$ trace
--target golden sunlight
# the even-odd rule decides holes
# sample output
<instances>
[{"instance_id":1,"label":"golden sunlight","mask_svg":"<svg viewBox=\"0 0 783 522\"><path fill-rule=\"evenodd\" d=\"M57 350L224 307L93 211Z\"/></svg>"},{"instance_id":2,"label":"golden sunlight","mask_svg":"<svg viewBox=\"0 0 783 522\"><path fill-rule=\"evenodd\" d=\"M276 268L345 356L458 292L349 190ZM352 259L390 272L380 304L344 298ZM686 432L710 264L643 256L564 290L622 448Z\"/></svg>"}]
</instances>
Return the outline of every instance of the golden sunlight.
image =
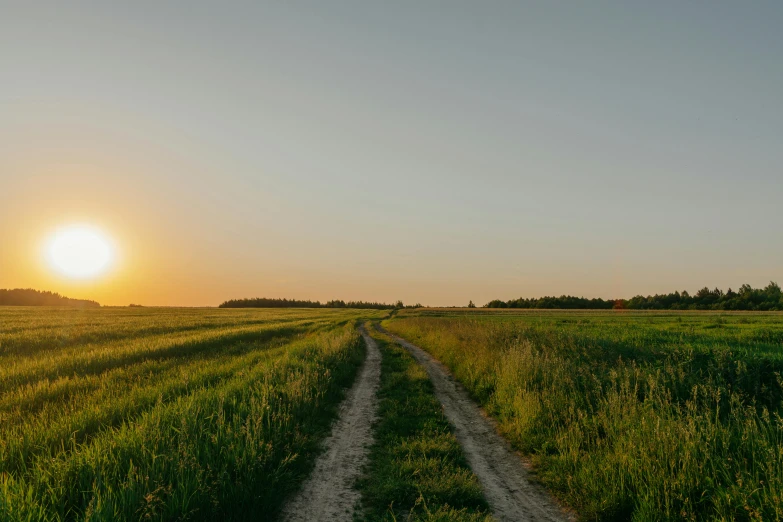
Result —
<instances>
[{"instance_id":1,"label":"golden sunlight","mask_svg":"<svg viewBox=\"0 0 783 522\"><path fill-rule=\"evenodd\" d=\"M88 278L98 276L107 269L113 258L113 250L110 240L97 228L87 225L72 225L58 230L53 235L48 245L47 254L51 266L67 277L76 278Z\"/></svg>"}]
</instances>

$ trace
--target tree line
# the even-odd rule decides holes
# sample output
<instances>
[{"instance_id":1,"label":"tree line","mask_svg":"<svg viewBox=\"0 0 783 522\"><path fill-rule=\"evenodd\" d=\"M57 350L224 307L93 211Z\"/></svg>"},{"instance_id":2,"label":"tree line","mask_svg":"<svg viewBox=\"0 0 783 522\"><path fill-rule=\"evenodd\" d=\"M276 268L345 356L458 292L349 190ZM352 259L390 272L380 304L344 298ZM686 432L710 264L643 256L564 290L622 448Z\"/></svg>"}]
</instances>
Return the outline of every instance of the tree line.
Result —
<instances>
[{"instance_id":1,"label":"tree line","mask_svg":"<svg viewBox=\"0 0 783 522\"><path fill-rule=\"evenodd\" d=\"M69 298L53 292L47 291L40 291L32 289L18 289L0 289L0 306L64 306L87 307L100 307L99 303L91 300L75 299Z\"/></svg>"},{"instance_id":2,"label":"tree line","mask_svg":"<svg viewBox=\"0 0 783 522\"><path fill-rule=\"evenodd\" d=\"M565 295L559 297L521 298L507 301L493 300L483 306L487 308L557 309L614 309L647 310L735 310L758 311L783 311L783 294L779 285L771 281L766 287L755 289L744 283L737 292L730 288L725 292L718 288L711 290L706 286L692 295L686 291L644 296L638 295L630 299L610 299L606 300L599 298L590 299Z\"/></svg>"},{"instance_id":3,"label":"tree line","mask_svg":"<svg viewBox=\"0 0 783 522\"><path fill-rule=\"evenodd\" d=\"M407 306L401 301L391 304L376 302L332 300L323 303L319 301L288 299L282 298L245 298L228 300L220 304L218 308L348 308L371 309L392 309L411 308L422 307L418 304L411 306Z\"/></svg>"}]
</instances>

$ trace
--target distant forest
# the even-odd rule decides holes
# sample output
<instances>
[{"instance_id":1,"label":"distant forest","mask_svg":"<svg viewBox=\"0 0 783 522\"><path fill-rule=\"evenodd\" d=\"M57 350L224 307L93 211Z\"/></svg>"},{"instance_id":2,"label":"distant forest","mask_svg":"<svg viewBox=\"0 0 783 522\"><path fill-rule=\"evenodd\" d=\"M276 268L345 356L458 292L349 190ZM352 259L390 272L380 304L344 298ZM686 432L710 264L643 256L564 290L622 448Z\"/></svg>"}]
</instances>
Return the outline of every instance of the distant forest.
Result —
<instances>
[{"instance_id":1,"label":"distant forest","mask_svg":"<svg viewBox=\"0 0 783 522\"><path fill-rule=\"evenodd\" d=\"M405 306L402 301L398 301L394 304L372 302L354 301L332 300L323 304L318 301L286 299L272 298L248 298L244 299L236 299L226 301L219 305L219 308L326 308L348 308L371 309L388 309L411 308L421 307L420 303L413 306Z\"/></svg>"},{"instance_id":2,"label":"distant forest","mask_svg":"<svg viewBox=\"0 0 783 522\"><path fill-rule=\"evenodd\" d=\"M40 291L32 289L0 289L0 306L61 306L84 307L100 307L99 303L91 300L73 299L48 291Z\"/></svg>"},{"instance_id":3,"label":"distant forest","mask_svg":"<svg viewBox=\"0 0 783 522\"><path fill-rule=\"evenodd\" d=\"M730 288L725 292L717 288L711 290L706 287L691 295L686 291L644 297L639 295L630 299L605 300L600 298L592 299L564 295L559 297L523 298L508 301L494 300L483 306L487 308L557 309L619 309L642 310L734 310L757 311L783 311L783 294L779 285L771 281L764 289L755 289L745 283L736 292Z\"/></svg>"}]
</instances>

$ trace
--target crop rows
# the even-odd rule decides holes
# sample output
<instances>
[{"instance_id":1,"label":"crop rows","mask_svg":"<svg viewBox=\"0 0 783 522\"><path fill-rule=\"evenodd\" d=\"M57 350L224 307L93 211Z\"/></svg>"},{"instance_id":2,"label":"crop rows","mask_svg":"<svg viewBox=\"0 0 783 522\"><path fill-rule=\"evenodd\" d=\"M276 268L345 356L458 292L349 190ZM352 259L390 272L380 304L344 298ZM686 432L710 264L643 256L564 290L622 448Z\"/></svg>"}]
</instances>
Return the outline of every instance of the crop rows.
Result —
<instances>
[{"instance_id":1,"label":"crop rows","mask_svg":"<svg viewBox=\"0 0 783 522\"><path fill-rule=\"evenodd\" d=\"M0 519L9 520L202 519L218 515L223 519L269 519L275 516L287 494L294 490L306 475L346 386L350 385L365 351L354 329L357 313L349 311L164 311L3 309L0 360Z\"/></svg>"}]
</instances>

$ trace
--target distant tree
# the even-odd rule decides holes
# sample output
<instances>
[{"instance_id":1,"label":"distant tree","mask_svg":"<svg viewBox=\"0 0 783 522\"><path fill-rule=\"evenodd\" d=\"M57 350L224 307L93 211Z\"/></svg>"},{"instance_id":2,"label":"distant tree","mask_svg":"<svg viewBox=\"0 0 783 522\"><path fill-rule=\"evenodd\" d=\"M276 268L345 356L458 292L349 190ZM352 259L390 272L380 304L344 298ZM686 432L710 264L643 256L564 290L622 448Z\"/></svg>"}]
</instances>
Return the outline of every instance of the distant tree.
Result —
<instances>
[{"instance_id":1,"label":"distant tree","mask_svg":"<svg viewBox=\"0 0 783 522\"><path fill-rule=\"evenodd\" d=\"M0 289L0 306L66 306L86 308L101 307L98 302L90 300L72 299L53 292L30 289Z\"/></svg>"},{"instance_id":2,"label":"distant tree","mask_svg":"<svg viewBox=\"0 0 783 522\"><path fill-rule=\"evenodd\" d=\"M218 306L221 308L346 308L369 309L383 309L404 308L400 300L394 305L384 303L356 301L331 300L323 304L318 301L281 299L277 298L255 298L247 299L237 299L225 301Z\"/></svg>"},{"instance_id":3,"label":"distant tree","mask_svg":"<svg viewBox=\"0 0 783 522\"><path fill-rule=\"evenodd\" d=\"M319 301L299 300L293 300L274 298L257 298L249 299L238 299L226 301L218 306L221 308L318 308L323 307Z\"/></svg>"},{"instance_id":4,"label":"distant tree","mask_svg":"<svg viewBox=\"0 0 783 522\"><path fill-rule=\"evenodd\" d=\"M557 297L551 296L536 298L520 298L507 301L493 300L483 306L490 308L559 309L608 309L669 310L783 310L783 292L777 283L771 282L764 289L755 289L744 283L737 292L730 289L724 293L719 287L711 290L707 287L700 289L692 296L686 291L644 296L638 295L628 299L615 299L605 300L598 298L590 299L565 295Z\"/></svg>"},{"instance_id":5,"label":"distant tree","mask_svg":"<svg viewBox=\"0 0 783 522\"><path fill-rule=\"evenodd\" d=\"M472 302L474 301L470 300L468 306L466 307L471 308L476 308L476 305Z\"/></svg>"}]
</instances>

